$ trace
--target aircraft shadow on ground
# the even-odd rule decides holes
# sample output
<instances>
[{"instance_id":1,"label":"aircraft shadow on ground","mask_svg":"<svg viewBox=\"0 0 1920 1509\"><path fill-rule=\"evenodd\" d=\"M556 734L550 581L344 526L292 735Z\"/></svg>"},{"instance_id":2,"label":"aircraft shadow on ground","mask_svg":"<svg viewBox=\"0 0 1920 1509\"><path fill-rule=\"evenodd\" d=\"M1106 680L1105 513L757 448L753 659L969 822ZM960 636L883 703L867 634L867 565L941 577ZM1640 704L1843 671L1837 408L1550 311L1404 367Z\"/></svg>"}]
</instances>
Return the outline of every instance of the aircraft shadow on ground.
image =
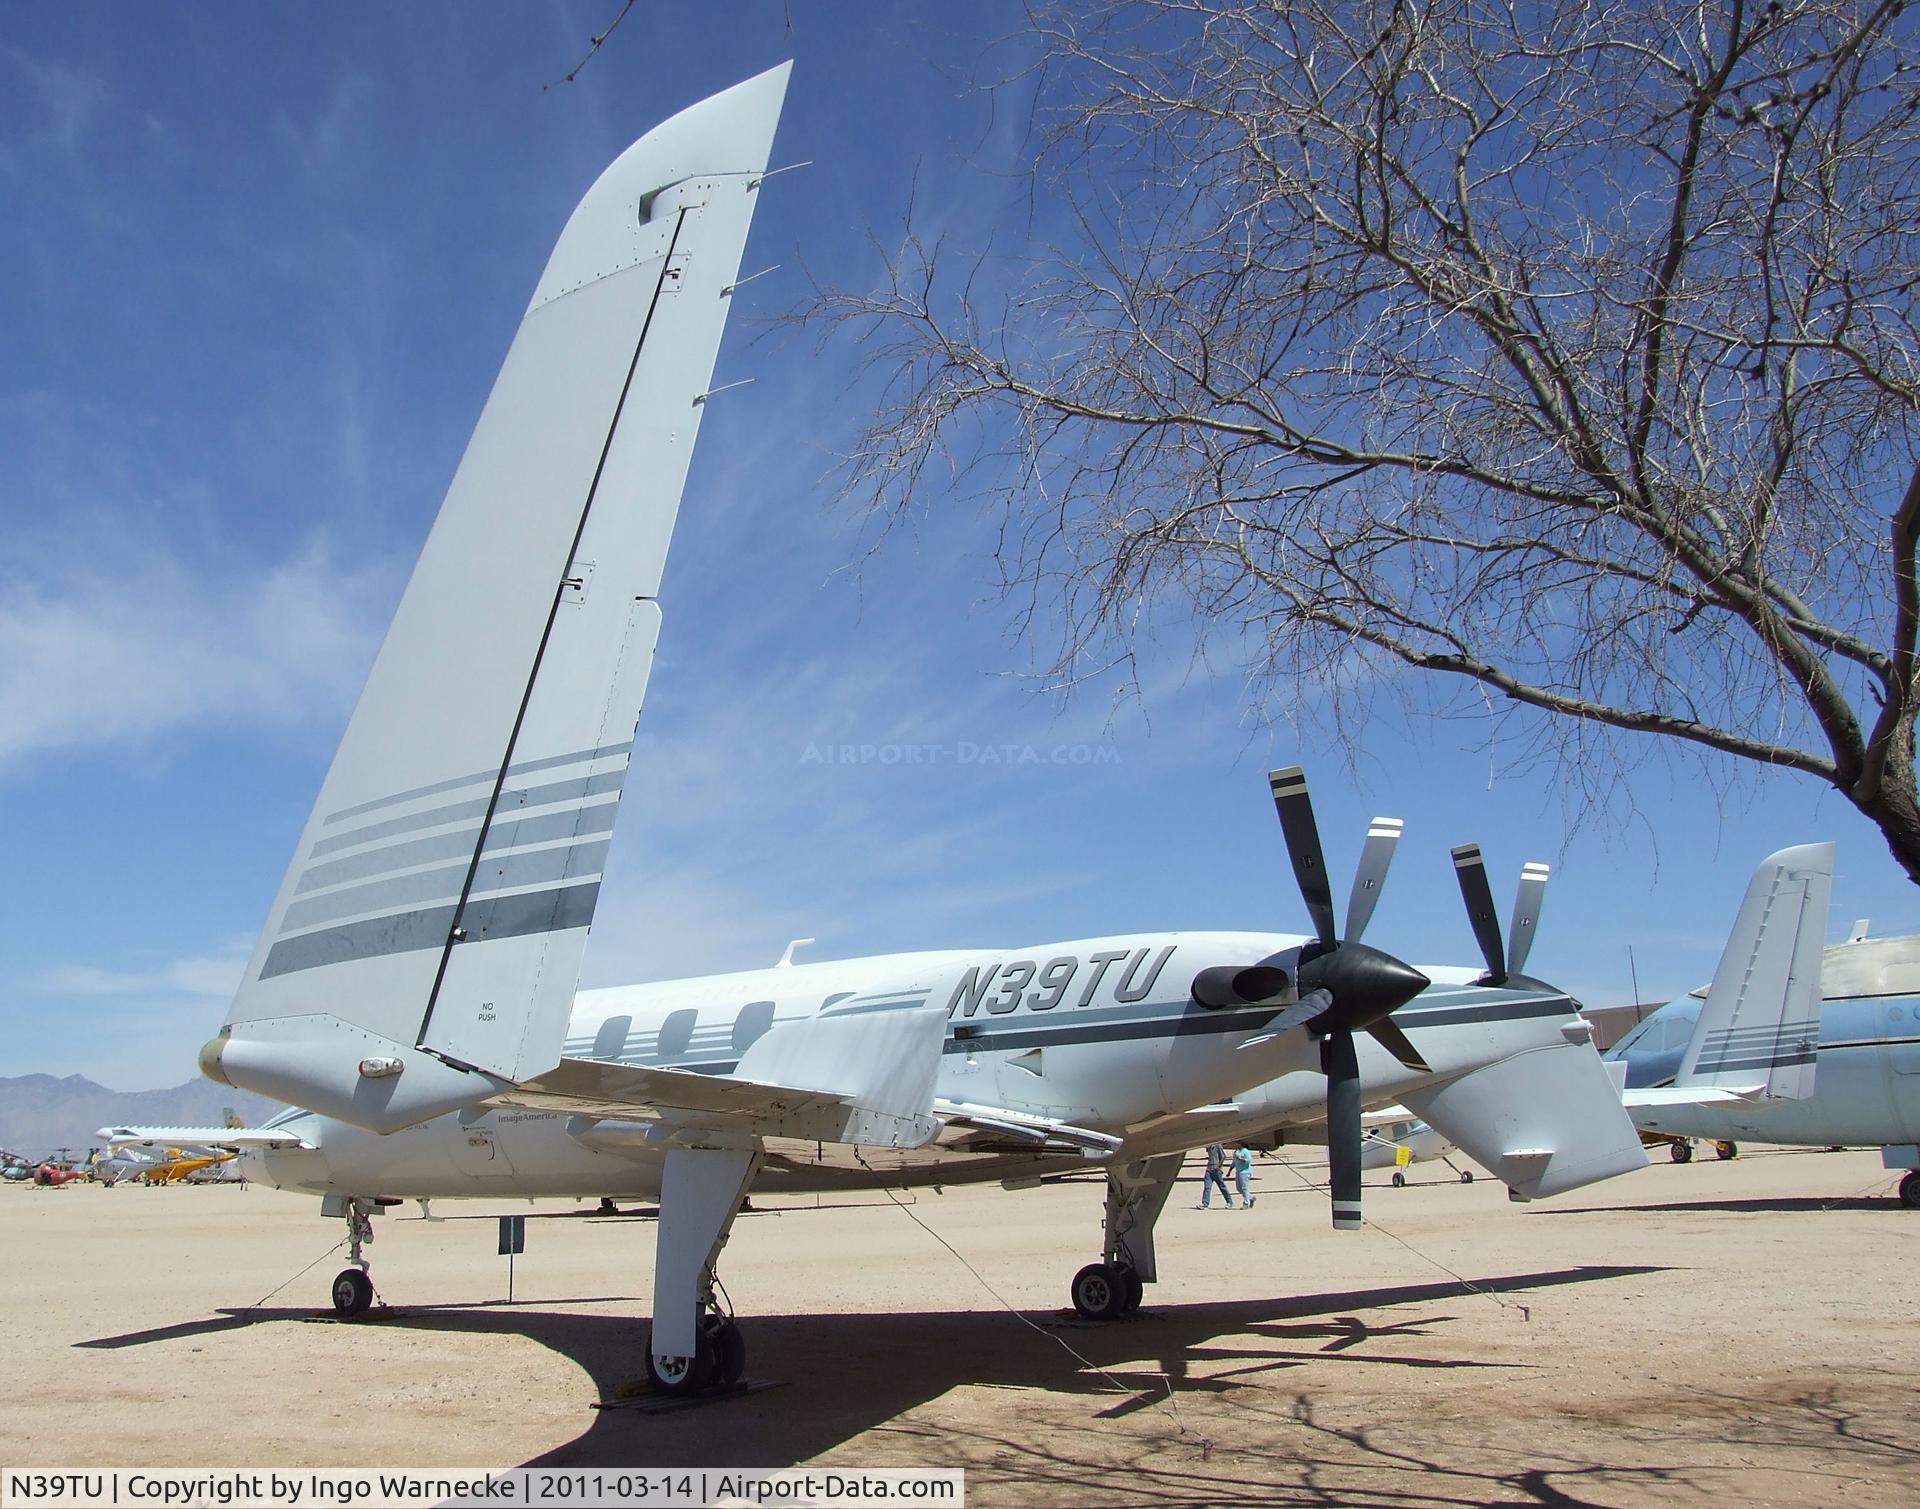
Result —
<instances>
[{"instance_id":1,"label":"aircraft shadow on ground","mask_svg":"<svg viewBox=\"0 0 1920 1509\"><path fill-rule=\"evenodd\" d=\"M743 1318L751 1377L796 1384L661 1415L626 1409L592 1412L581 1435L532 1459L528 1465L716 1465L779 1468L810 1460L957 1388L974 1385L1111 1401L1076 1418L1091 1425L1168 1407L1169 1392L1265 1399L1257 1384L1307 1364L1359 1365L1389 1391L1402 1371L1523 1367L1456 1355L1443 1341L1459 1307L1496 1296L1665 1271L1657 1267L1594 1265L1509 1276L1271 1298L1146 1307L1134 1320L1095 1326L1047 1313L939 1310L919 1313L755 1315ZM601 1399L612 1400L644 1388L645 1317L569 1312L556 1307L609 1303L615 1296L518 1304L476 1304L377 1311L360 1325L413 1331L526 1336L576 1363ZM83 1348L130 1349L273 1322L314 1320L311 1308L228 1310L204 1319L75 1343ZM966 1464L965 1443L915 1436L912 1462ZM1400 1320L1366 1313L1392 1307L1420 1307ZM1026 1448L974 1443L996 1459Z\"/></svg>"}]
</instances>

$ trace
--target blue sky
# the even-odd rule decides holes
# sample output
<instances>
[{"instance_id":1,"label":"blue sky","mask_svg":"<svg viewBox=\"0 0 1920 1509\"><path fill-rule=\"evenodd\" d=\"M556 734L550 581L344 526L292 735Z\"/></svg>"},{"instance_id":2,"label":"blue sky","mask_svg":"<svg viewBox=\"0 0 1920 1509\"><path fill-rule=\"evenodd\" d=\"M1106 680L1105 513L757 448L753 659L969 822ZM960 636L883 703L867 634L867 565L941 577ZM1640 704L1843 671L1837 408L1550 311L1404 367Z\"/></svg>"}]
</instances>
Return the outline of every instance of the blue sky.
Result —
<instances>
[{"instance_id":1,"label":"blue sky","mask_svg":"<svg viewBox=\"0 0 1920 1509\"><path fill-rule=\"evenodd\" d=\"M755 380L712 401L667 572L663 641L583 983L594 985L772 963L790 936L818 936L813 957L1063 938L1159 927L1305 929L1264 786L1269 765L1307 764L1341 895L1368 815L1396 813L1409 827L1368 940L1419 960L1468 963L1474 954L1446 851L1471 837L1487 846L1503 908L1523 858L1556 867L1532 968L1598 1005L1628 999L1631 942L1643 999L1674 994L1707 978L1752 864L1781 843L1838 839L1834 936L1863 914L1882 932L1920 927L1920 900L1863 821L1810 780L1734 778L1724 803L1694 767L1654 764L1634 775L1629 812L1573 830L1556 779L1478 721L1376 724L1352 768L1305 723L1258 717L1231 662L1147 661L1134 698L1097 685L1066 704L1036 689L994 580L991 525L955 502L883 545L836 498L832 467L867 411L854 353L774 329L807 282L871 285L912 191L920 225L1017 261L1029 225L1018 110L968 92L965 75L991 39L1019 25L1017 7L791 3L685 5L640 5L574 84L553 88L618 4L21 8L0 45L0 918L0 1073L84 1073L121 1089L180 1082L221 1018L366 668L545 257L575 199L625 143L674 110L791 55L797 62L774 161L813 161L764 192L745 267L782 266L739 297L715 381Z\"/></svg>"}]
</instances>

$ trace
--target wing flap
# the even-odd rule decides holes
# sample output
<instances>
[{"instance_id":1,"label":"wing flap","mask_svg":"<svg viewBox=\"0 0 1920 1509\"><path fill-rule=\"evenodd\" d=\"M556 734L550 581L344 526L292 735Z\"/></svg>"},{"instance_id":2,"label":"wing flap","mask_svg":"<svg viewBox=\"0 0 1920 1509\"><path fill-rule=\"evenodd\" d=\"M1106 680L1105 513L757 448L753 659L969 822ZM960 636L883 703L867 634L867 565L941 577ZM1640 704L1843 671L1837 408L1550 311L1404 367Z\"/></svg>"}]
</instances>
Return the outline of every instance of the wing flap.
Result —
<instances>
[{"instance_id":1,"label":"wing flap","mask_svg":"<svg viewBox=\"0 0 1920 1509\"><path fill-rule=\"evenodd\" d=\"M852 1018L813 1017L775 1025L749 1048L732 1076L571 1058L500 1097L507 1102L616 1122L650 1121L644 1140L662 1144L717 1133L894 1147L921 1147L941 1130L933 1114L933 1087L945 1034L945 1009L928 1007Z\"/></svg>"},{"instance_id":2,"label":"wing flap","mask_svg":"<svg viewBox=\"0 0 1920 1509\"><path fill-rule=\"evenodd\" d=\"M1751 1104L1768 1096L1768 1081L1760 1080L1744 1084L1708 1084L1647 1087L1622 1090L1623 1102L1628 1109L1682 1106L1699 1106Z\"/></svg>"},{"instance_id":3,"label":"wing flap","mask_svg":"<svg viewBox=\"0 0 1920 1509\"><path fill-rule=\"evenodd\" d=\"M1052 1119L1006 1109L940 1100L934 1103L934 1113L944 1121L949 1131L976 1132L1014 1144L1019 1151L1075 1152L1094 1158L1109 1158L1122 1144L1122 1138Z\"/></svg>"}]
</instances>

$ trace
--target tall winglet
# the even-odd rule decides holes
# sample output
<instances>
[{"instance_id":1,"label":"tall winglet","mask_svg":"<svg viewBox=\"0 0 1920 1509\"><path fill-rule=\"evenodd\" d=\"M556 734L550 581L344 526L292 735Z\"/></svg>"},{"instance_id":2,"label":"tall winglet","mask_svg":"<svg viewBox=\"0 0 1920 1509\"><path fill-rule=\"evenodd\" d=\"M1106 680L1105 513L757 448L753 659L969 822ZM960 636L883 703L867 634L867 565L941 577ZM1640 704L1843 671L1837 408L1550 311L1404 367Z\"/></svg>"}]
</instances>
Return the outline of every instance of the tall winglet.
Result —
<instances>
[{"instance_id":1,"label":"tall winglet","mask_svg":"<svg viewBox=\"0 0 1920 1509\"><path fill-rule=\"evenodd\" d=\"M1767 1097L1800 1099L1812 1093L1820 1022L1821 978L1835 846L1828 843L1787 848L1768 857L1755 871L1675 1080L1675 1087L1753 1088L1763 1081Z\"/></svg>"},{"instance_id":2,"label":"tall winglet","mask_svg":"<svg viewBox=\"0 0 1920 1509\"><path fill-rule=\"evenodd\" d=\"M791 65L783 65L690 107L637 140L601 176L573 212L540 279L335 756L220 1038L202 1052L212 1076L383 1131L405 1125L556 1065L659 630L658 586L758 188L765 171Z\"/></svg>"}]
</instances>

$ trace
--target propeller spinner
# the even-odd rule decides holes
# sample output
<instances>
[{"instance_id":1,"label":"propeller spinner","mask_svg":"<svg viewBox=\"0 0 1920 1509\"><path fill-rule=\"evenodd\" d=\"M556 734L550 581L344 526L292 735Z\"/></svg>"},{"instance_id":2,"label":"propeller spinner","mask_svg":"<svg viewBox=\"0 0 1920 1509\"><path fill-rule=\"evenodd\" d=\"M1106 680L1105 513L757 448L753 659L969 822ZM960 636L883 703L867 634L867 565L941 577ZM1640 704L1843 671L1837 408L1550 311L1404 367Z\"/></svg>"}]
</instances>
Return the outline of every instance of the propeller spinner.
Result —
<instances>
[{"instance_id":1,"label":"propeller spinner","mask_svg":"<svg viewBox=\"0 0 1920 1509\"><path fill-rule=\"evenodd\" d=\"M1302 999L1314 993L1326 997L1328 1006L1305 1025L1321 1037L1322 1069L1327 1078L1328 1139L1334 1228L1357 1229L1361 1223L1360 1204L1362 1131L1359 1074L1353 1034L1365 1030L1405 1065L1425 1072L1428 1066L1402 1031L1389 1020L1392 1012L1426 987L1428 978L1395 957L1361 943L1403 826L1398 819L1376 818L1370 827L1348 903L1345 936L1335 934L1331 889L1303 769L1292 767L1270 773L1272 793L1299 889L1315 924L1317 940L1301 950L1297 983Z\"/></svg>"}]
</instances>

